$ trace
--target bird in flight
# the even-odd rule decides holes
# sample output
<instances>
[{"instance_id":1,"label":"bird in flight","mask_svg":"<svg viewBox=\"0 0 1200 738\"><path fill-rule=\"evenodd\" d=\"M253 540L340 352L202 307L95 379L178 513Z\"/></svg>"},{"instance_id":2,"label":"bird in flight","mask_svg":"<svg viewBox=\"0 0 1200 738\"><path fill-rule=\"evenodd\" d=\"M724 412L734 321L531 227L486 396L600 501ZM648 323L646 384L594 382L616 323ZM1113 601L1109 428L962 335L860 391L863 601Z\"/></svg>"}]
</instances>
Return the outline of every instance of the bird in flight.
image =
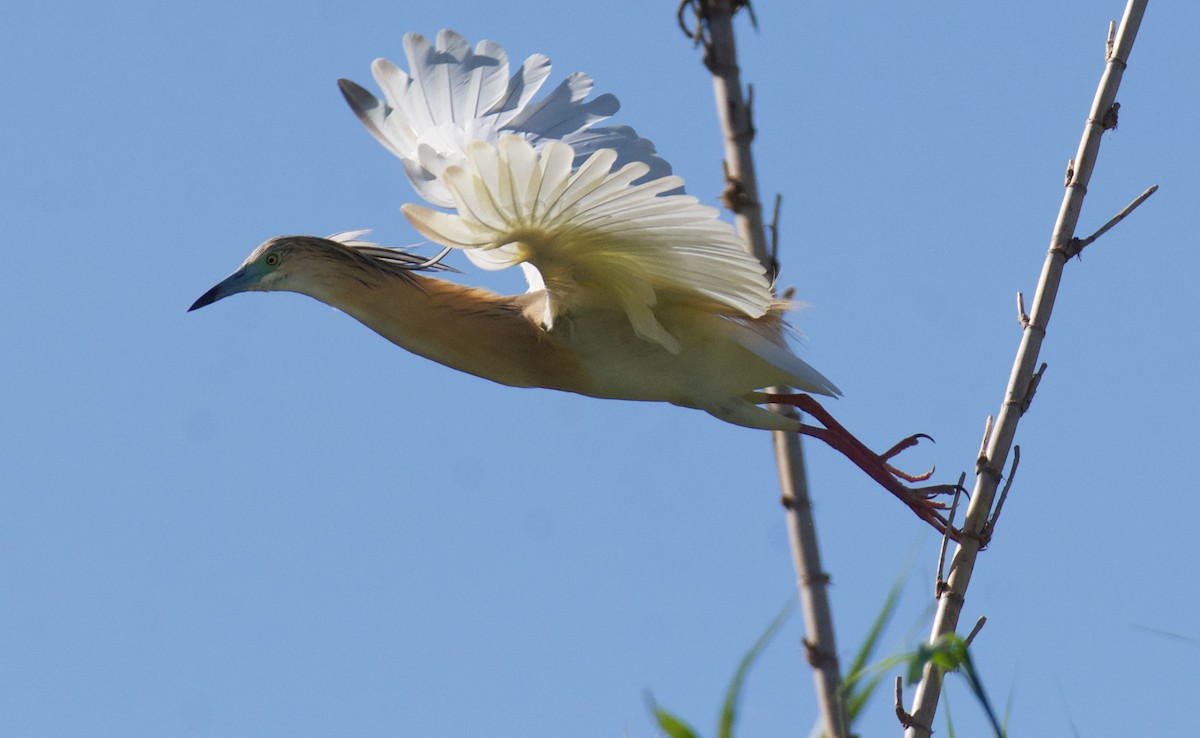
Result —
<instances>
[{"instance_id":1,"label":"bird in flight","mask_svg":"<svg viewBox=\"0 0 1200 738\"><path fill-rule=\"evenodd\" d=\"M504 49L487 39L473 47L454 31L442 30L433 43L415 32L403 37L409 72L381 58L371 66L383 100L347 79L338 82L345 99L369 132L399 159L416 192L429 205L405 204L401 211L418 232L444 249L432 259L363 240L364 231L342 232L326 238L299 235L274 237L255 249L238 270L196 300L192 311L239 292L285 290L307 295L343 311L397 345L452 368L515 387L542 387L609 399L657 401L703 410L723 421L752 428L805 433L830 443L940 531L948 526L935 497L949 490L947 484L913 488L902 483L927 480L898 471L888 461L920 438L913 435L883 454L875 454L834 420L808 393L839 397L838 387L793 352L786 341L788 303L774 296L763 266L748 253L733 227L689 194L651 143L628 126L598 125L618 110L617 98L607 94L588 100L594 82L587 74L574 73L538 101L533 100L550 73L550 59L535 53L512 73ZM487 270L521 267L530 286L525 294L503 295L432 276L448 270L441 258L460 249L473 264ZM782 404L798 406L825 426L815 427L777 410ZM799 393L771 394L776 387L792 387Z\"/></svg>"}]
</instances>

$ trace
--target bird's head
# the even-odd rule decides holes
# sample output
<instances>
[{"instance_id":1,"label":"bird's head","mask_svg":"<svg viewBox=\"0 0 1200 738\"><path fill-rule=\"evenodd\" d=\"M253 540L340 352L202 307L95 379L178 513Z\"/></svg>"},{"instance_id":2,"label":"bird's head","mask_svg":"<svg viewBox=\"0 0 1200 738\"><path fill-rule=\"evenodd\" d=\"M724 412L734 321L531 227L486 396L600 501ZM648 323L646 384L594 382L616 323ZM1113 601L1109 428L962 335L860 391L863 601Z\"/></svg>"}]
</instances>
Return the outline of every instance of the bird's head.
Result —
<instances>
[{"instance_id":1,"label":"bird's head","mask_svg":"<svg viewBox=\"0 0 1200 738\"><path fill-rule=\"evenodd\" d=\"M281 236L268 240L256 248L236 271L201 296L188 310L193 311L231 295L249 291L290 291L305 294L334 306L347 289L376 285L396 278L414 284L413 272L457 271L441 263L449 248L431 258L415 255L404 249L385 247L360 239L367 231L339 232L327 238L308 236Z\"/></svg>"},{"instance_id":2,"label":"bird's head","mask_svg":"<svg viewBox=\"0 0 1200 738\"><path fill-rule=\"evenodd\" d=\"M237 270L205 293L190 307L189 312L201 308L233 294L250 291L273 291L282 290L301 291L299 282L310 273L313 260L311 242L326 240L310 237L282 236L265 241L251 253Z\"/></svg>"}]
</instances>

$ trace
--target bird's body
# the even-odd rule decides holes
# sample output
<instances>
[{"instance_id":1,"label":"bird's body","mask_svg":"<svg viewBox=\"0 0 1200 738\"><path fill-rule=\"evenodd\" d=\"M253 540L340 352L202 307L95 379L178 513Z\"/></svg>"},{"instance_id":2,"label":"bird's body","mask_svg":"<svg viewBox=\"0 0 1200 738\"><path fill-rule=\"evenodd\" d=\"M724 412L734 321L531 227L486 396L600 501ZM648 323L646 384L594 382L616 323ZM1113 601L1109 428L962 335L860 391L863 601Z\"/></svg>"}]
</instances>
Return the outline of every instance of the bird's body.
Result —
<instances>
[{"instance_id":1,"label":"bird's body","mask_svg":"<svg viewBox=\"0 0 1200 738\"><path fill-rule=\"evenodd\" d=\"M282 236L261 244L235 272L196 301L193 310L238 292L284 290L302 293L342 310L397 345L449 367L511 386L548 388L608 399L655 401L701 409L727 422L754 428L802 432L830 443L941 531L947 523L930 497L948 491L945 485L912 490L900 482L924 479L899 473L887 461L918 438L910 436L884 455L873 454L806 394L766 394L781 386L824 395L840 395L833 383L794 354L786 342L785 303L775 299L763 268L717 211L682 193L683 182L656 153L654 146L627 126L595 126L617 109L616 99L606 94L585 103L593 84L587 75L573 74L540 101L532 100L551 69L545 56L533 55L511 77L504 49L487 40L472 48L456 33L442 30L434 44L414 33L403 38L411 72L379 59L372 67L386 99L381 101L353 82L340 81L344 97L373 136L398 158L419 196L442 210L409 203L401 210L418 231L446 249L431 260L357 240L362 231L328 237ZM524 295L501 295L434 277L443 255L456 248L484 270L521 266L530 284ZM795 404L825 425L817 428L763 406L775 402Z\"/></svg>"},{"instance_id":2,"label":"bird's body","mask_svg":"<svg viewBox=\"0 0 1200 738\"><path fill-rule=\"evenodd\" d=\"M662 305L654 312L662 326L680 341L681 349L677 353L637 335L620 305L562 312L549 329L540 322L549 296L545 290L507 296L422 274L379 258L371 246L358 241L287 235L266 242L246 261L249 268L269 257L278 258L278 269L265 281L250 288L300 292L345 312L398 346L447 366L509 386L550 388L606 399L658 401L702 409L731 422L762 428L791 429L795 421L757 406L754 391L767 386L808 384L808 380L766 360L748 346L768 353L780 336L782 305L775 306L759 319L733 317L675 302Z\"/></svg>"},{"instance_id":3,"label":"bird's body","mask_svg":"<svg viewBox=\"0 0 1200 738\"><path fill-rule=\"evenodd\" d=\"M584 102L593 85L587 75L573 74L540 102L531 100L549 72L549 59L532 55L510 79L507 57L498 45L484 40L473 50L457 33L442 31L435 45L413 33L404 38L411 74L381 59L373 67L387 102L345 79L340 84L347 100L371 133L401 160L418 193L433 205L454 208L452 213L410 203L402 212L423 235L449 248L461 249L476 265L493 270L520 264L530 281L528 293L506 296L428 276L435 263L357 240L358 232L333 237L285 236L261 244L234 275L199 300L192 309L238 291L289 290L306 294L346 312L397 345L450 367L511 386L552 388L607 399L659 401L701 409L730 422L757 428L798 430L798 421L763 408L763 389L785 385L820 394L840 394L834 384L791 352L785 340L784 304L773 297L764 269L717 211L682 193L682 181L656 153L653 145L627 127L594 125L617 109L611 94Z\"/></svg>"}]
</instances>

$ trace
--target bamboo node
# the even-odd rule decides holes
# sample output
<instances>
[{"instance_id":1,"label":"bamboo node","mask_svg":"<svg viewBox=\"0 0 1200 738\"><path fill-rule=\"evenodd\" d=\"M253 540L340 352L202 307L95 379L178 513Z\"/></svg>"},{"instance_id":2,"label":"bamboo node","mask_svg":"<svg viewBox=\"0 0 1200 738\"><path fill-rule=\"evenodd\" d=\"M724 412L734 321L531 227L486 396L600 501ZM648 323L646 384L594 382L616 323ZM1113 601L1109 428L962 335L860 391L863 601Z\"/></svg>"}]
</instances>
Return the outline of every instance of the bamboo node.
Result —
<instances>
[{"instance_id":1,"label":"bamboo node","mask_svg":"<svg viewBox=\"0 0 1200 738\"><path fill-rule=\"evenodd\" d=\"M997 482L1001 477L1001 471L992 463L985 453L977 458L975 468L977 475L987 475Z\"/></svg>"},{"instance_id":2,"label":"bamboo node","mask_svg":"<svg viewBox=\"0 0 1200 738\"><path fill-rule=\"evenodd\" d=\"M806 659L811 667L818 668L822 668L836 663L836 657L829 652L820 648L813 642L806 638L801 640L805 651Z\"/></svg>"},{"instance_id":3,"label":"bamboo node","mask_svg":"<svg viewBox=\"0 0 1200 738\"><path fill-rule=\"evenodd\" d=\"M1114 102L1104 116L1101 122L1103 130L1115 130L1118 126L1119 111L1121 106L1119 102Z\"/></svg>"},{"instance_id":4,"label":"bamboo node","mask_svg":"<svg viewBox=\"0 0 1200 738\"><path fill-rule=\"evenodd\" d=\"M731 172L728 163L724 160L722 164L726 183L720 197L723 206L735 214L740 214L747 208L758 204L747 196L745 185L742 179Z\"/></svg>"},{"instance_id":5,"label":"bamboo node","mask_svg":"<svg viewBox=\"0 0 1200 738\"><path fill-rule=\"evenodd\" d=\"M1044 361L1039 368L1030 379L1030 382L1019 406L1019 410L1022 417L1029 408L1033 400L1041 380L1048 366Z\"/></svg>"},{"instance_id":6,"label":"bamboo node","mask_svg":"<svg viewBox=\"0 0 1200 738\"><path fill-rule=\"evenodd\" d=\"M830 583L831 578L829 574L825 572L821 572L811 575L806 572L801 574L800 581L807 587L815 585L818 586L826 586Z\"/></svg>"}]
</instances>

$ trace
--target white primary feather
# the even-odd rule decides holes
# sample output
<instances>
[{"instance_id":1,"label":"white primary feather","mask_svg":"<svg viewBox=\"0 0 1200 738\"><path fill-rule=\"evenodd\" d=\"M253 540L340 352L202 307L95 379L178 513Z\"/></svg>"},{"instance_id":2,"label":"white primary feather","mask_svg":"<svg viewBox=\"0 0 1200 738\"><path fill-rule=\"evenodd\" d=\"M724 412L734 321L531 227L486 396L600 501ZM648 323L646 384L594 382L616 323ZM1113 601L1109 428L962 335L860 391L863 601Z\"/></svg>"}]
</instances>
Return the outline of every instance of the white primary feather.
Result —
<instances>
[{"instance_id":1,"label":"white primary feather","mask_svg":"<svg viewBox=\"0 0 1200 738\"><path fill-rule=\"evenodd\" d=\"M433 204L449 208L453 202L441 176L446 167L463 163L466 149L472 141L496 142L503 133L518 133L536 148L556 139L573 145L581 161L600 149L613 149L622 163L639 161L649 165L648 174L655 178L671 173L669 165L656 155L653 144L627 126L592 127L617 111L620 103L608 93L586 102L594 83L587 74L573 73L540 101L530 102L550 74L550 59L540 54L531 55L510 79L508 57L500 45L484 39L473 50L464 38L451 30L441 30L434 45L417 33L406 34L403 42L411 73L407 73L389 61L378 58L371 67L386 100L382 101L349 79L338 82L348 103L374 137L399 158L419 195Z\"/></svg>"}]
</instances>

